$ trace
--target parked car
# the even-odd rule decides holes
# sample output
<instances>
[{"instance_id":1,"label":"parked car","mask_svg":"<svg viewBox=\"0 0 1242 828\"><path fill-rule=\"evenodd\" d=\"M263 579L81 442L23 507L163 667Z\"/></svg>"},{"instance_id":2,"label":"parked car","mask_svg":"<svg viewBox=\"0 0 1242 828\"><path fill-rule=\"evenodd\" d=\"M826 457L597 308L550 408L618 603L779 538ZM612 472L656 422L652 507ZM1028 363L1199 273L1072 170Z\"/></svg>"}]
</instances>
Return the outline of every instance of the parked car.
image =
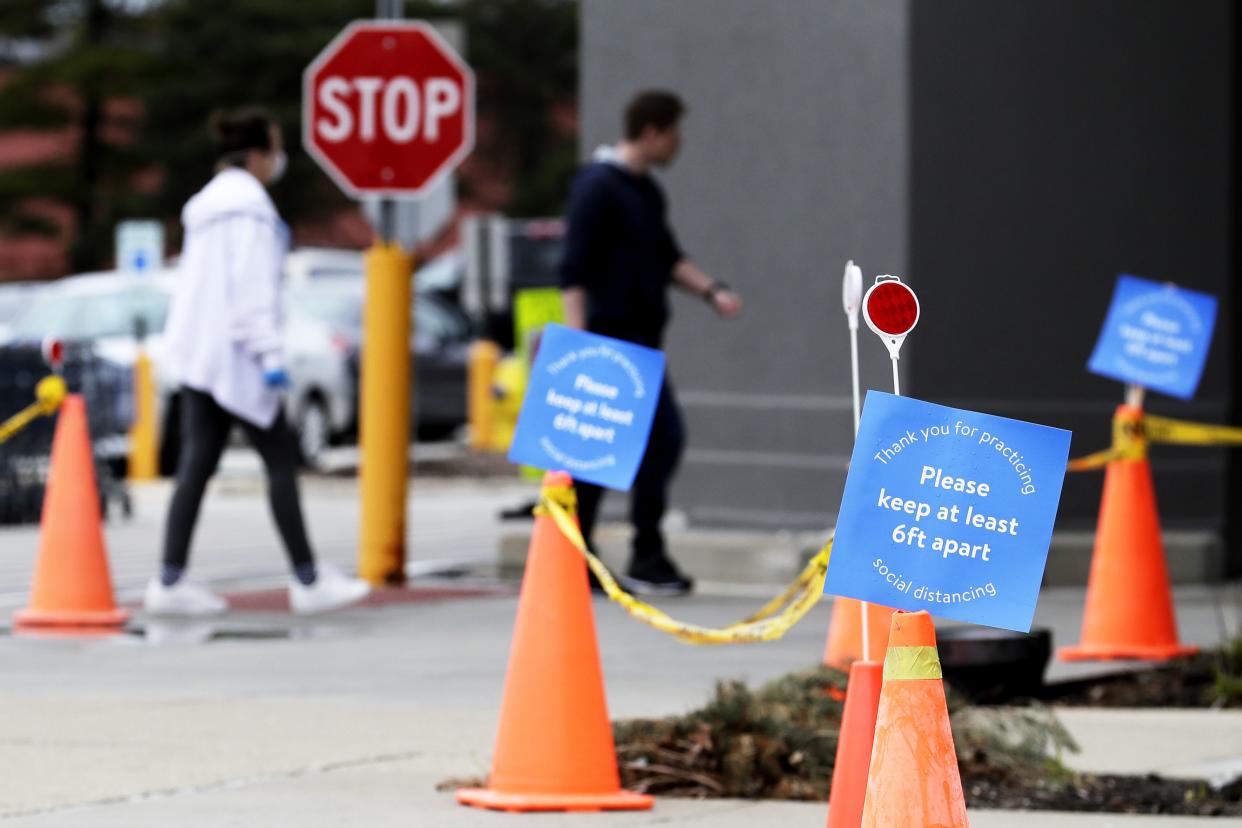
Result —
<instances>
[{"instance_id":1,"label":"parked car","mask_svg":"<svg viewBox=\"0 0 1242 828\"><path fill-rule=\"evenodd\" d=\"M11 321L22 312L26 304L30 302L40 285L36 283L22 282L12 282L10 283L0 283L0 342L7 341L11 335Z\"/></svg>"},{"instance_id":2,"label":"parked car","mask_svg":"<svg viewBox=\"0 0 1242 828\"><path fill-rule=\"evenodd\" d=\"M106 518L111 504L117 502L127 517L130 513L130 500L123 480L133 416L132 373L99 356L91 343L72 343L64 345L60 370L71 392L84 397L102 513ZM54 418L38 417L0 443L0 524L38 522L49 469L55 422ZM37 383L50 372L40 344L0 344L0 419L11 415L34 402Z\"/></svg>"},{"instance_id":3,"label":"parked car","mask_svg":"<svg viewBox=\"0 0 1242 828\"><path fill-rule=\"evenodd\" d=\"M416 270L414 278L415 290L421 295L433 293L445 299L458 301L466 267L464 255L457 249L451 249L425 262Z\"/></svg>"},{"instance_id":4,"label":"parked car","mask_svg":"<svg viewBox=\"0 0 1242 828\"><path fill-rule=\"evenodd\" d=\"M50 335L69 341L92 341L103 356L132 364L137 345L135 335L140 325L145 330L147 347L157 351L162 347L162 332L167 314L172 282L171 272L163 271L146 277L112 272L83 274L51 282L33 294L22 310L11 320L7 341L37 343Z\"/></svg>"},{"instance_id":5,"label":"parked car","mask_svg":"<svg viewBox=\"0 0 1242 828\"><path fill-rule=\"evenodd\" d=\"M343 280L304 286L290 290L291 321L294 309L304 318L299 335L305 340L300 347L307 353L336 354L338 360L318 359L321 370L316 374L290 360L291 379L290 402L304 457L313 465L326 447L356 438L360 395L359 388L363 326L364 282ZM416 408L411 412L413 433L424 438L444 437L460 427L466 420L466 363L472 332L468 319L455 306L438 295L418 293L413 304L412 352L415 362Z\"/></svg>"},{"instance_id":6,"label":"parked car","mask_svg":"<svg viewBox=\"0 0 1242 828\"><path fill-rule=\"evenodd\" d=\"M171 274L164 271L147 276L105 272L79 275L49 283L39 290L10 324L6 341L16 345L37 345L50 335L71 344L88 344L99 358L124 370L131 370L138 353L137 332L141 329L145 335L143 346L154 363L157 394L157 416L167 417L170 410L169 397L173 383L161 366L164 347L162 333L167 315L171 291ZM114 452L119 472L123 472L123 459L127 453L127 442ZM132 406L132 401L126 399L125 406Z\"/></svg>"},{"instance_id":7,"label":"parked car","mask_svg":"<svg viewBox=\"0 0 1242 828\"><path fill-rule=\"evenodd\" d=\"M290 251L286 256L284 265L285 277L285 285L290 288L299 288L309 284L340 279L353 280L360 279L364 272L364 259L362 251L340 248L302 247Z\"/></svg>"},{"instance_id":8,"label":"parked car","mask_svg":"<svg viewBox=\"0 0 1242 828\"><path fill-rule=\"evenodd\" d=\"M291 381L286 408L308 464L318 464L329 446L354 439L357 429L364 280L343 270L329 277L325 262L348 263L333 250L316 264L303 256L300 266L319 268L319 276L286 283L285 354ZM13 321L9 341L30 346L52 335L69 342L89 342L99 356L129 371L139 351L136 336L140 326L145 333L144 346L155 367L158 419L161 425L160 473L174 473L180 446L180 417L176 383L163 359L163 332L174 286L175 272L165 271L144 277L110 272L80 275L49 283ZM416 378L419 404L411 422L415 434L442 437L465 422L466 355L471 333L469 321L448 301L428 293L414 303L415 323L411 347L416 355Z\"/></svg>"},{"instance_id":9,"label":"parked car","mask_svg":"<svg viewBox=\"0 0 1242 828\"><path fill-rule=\"evenodd\" d=\"M362 325L360 281L309 283L287 289L286 359L290 376L290 386L287 396L288 413L298 437L303 460L312 467L320 466L326 450L332 445L345 442L356 433L358 408L357 397L356 353Z\"/></svg>"},{"instance_id":10,"label":"parked car","mask_svg":"<svg viewBox=\"0 0 1242 828\"><path fill-rule=\"evenodd\" d=\"M469 349L474 338L473 326L458 306L436 294L417 293L412 316L414 330L412 346L416 363L415 377L417 409L415 413L418 436L431 439L449 436L467 421L467 370Z\"/></svg>"},{"instance_id":11,"label":"parked car","mask_svg":"<svg viewBox=\"0 0 1242 828\"><path fill-rule=\"evenodd\" d=\"M347 333L359 323L351 320L337 323L334 307L341 303L340 283L347 294L357 290L350 281L339 283L329 280L321 284L300 288L286 288L284 347L290 386L286 396L286 415L295 429L304 458L311 466L320 463L327 448L356 426L356 383L352 377L351 355L356 337ZM175 383L170 377L160 385L162 418L160 457L161 474L169 475L175 471L181 440L180 402ZM165 285L171 296L172 281Z\"/></svg>"}]
</instances>

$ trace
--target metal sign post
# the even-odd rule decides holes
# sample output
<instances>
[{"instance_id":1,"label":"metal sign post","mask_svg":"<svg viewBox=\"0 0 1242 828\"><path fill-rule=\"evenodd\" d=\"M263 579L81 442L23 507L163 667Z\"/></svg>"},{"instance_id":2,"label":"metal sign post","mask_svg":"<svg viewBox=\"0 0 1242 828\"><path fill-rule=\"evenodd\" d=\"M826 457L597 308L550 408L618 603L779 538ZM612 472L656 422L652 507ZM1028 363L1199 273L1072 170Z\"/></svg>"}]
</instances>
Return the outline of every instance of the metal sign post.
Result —
<instances>
[{"instance_id":1,"label":"metal sign post","mask_svg":"<svg viewBox=\"0 0 1242 828\"><path fill-rule=\"evenodd\" d=\"M875 283L867 291L862 300L863 314L868 326L882 339L891 356L893 375L893 394L900 396L900 388L898 364L900 350L906 336L916 326L921 308L913 291L898 278L886 275L876 277ZM863 659L870 661L870 646L866 613L867 607L865 601L862 605ZM856 396L855 435L858 427L857 400Z\"/></svg>"},{"instance_id":2,"label":"metal sign post","mask_svg":"<svg viewBox=\"0 0 1242 828\"><path fill-rule=\"evenodd\" d=\"M371 584L400 583L405 580L406 505L409 475L412 360L410 344L413 259L399 244L395 197L418 197L434 189L472 149L474 129L474 79L469 67L432 27L423 22L401 22L403 0L376 0L376 19L349 24L304 71L303 142L308 152L345 192L357 198L379 197L374 243L365 256L366 278L360 409L360 488L362 505L358 571Z\"/></svg>"},{"instance_id":3,"label":"metal sign post","mask_svg":"<svg viewBox=\"0 0 1242 828\"><path fill-rule=\"evenodd\" d=\"M406 502L408 498L410 426L413 362L409 345L411 329L411 281L415 261L396 244L395 203L387 194L380 199L375 242L365 255L366 284L364 318L366 341L362 356L360 434L361 449L360 468L361 519L358 575L373 584L400 584L405 582L406 544ZM384 21L401 18L403 0L376 0L376 17Z\"/></svg>"}]
</instances>

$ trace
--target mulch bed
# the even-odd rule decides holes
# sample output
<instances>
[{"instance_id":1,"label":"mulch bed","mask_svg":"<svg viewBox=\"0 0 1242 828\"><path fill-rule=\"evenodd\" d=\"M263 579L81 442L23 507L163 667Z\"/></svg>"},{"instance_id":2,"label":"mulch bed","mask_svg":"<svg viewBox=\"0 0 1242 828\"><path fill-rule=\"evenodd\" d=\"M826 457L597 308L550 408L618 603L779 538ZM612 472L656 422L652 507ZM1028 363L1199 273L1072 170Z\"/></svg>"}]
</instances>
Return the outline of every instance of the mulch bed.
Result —
<instances>
[{"instance_id":1,"label":"mulch bed","mask_svg":"<svg viewBox=\"0 0 1242 828\"><path fill-rule=\"evenodd\" d=\"M1043 700L1053 704L1067 706L1128 707L1242 708L1242 645L1236 643L1231 646L1150 668L1101 677L1049 685L1042 696Z\"/></svg>"},{"instance_id":2,"label":"mulch bed","mask_svg":"<svg viewBox=\"0 0 1242 828\"><path fill-rule=\"evenodd\" d=\"M1167 779L1156 775L1134 776L1078 773L1066 767L1061 758L1078 748L1046 703L1104 707L1242 707L1242 638L1225 647L1147 669L1048 686L1039 700L1014 700L1006 707L967 704L965 695L948 690L949 709L967 806L982 808L1208 816L1242 816L1242 777L1216 789L1204 780ZM764 799L825 801L828 797L840 726L847 675L825 666L786 675L755 691L738 682L719 682L714 696L703 708L677 717L614 722L614 734L623 786L632 790L670 797Z\"/></svg>"},{"instance_id":3,"label":"mulch bed","mask_svg":"<svg viewBox=\"0 0 1242 828\"><path fill-rule=\"evenodd\" d=\"M846 680L844 673L821 667L783 677L756 691L738 682L720 682L714 697L704 708L676 718L621 721L613 725L623 783L627 788L664 796L827 800L842 709L840 691ZM990 808L1196 815L1242 815L1242 781L1216 791L1203 781L1170 780L1154 776L1081 775L1066 768L1058 758L1074 748L1072 740L1047 707L988 708L951 704L954 732L967 805Z\"/></svg>"}]
</instances>

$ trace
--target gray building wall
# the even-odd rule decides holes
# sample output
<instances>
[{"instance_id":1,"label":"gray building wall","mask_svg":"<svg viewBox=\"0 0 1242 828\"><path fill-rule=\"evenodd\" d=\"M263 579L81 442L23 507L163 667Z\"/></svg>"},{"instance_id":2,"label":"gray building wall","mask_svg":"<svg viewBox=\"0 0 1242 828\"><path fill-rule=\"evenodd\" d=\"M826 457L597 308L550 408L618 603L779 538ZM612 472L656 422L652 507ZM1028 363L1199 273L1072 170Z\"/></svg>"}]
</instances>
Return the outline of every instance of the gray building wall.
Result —
<instances>
[{"instance_id":1,"label":"gray building wall","mask_svg":"<svg viewBox=\"0 0 1242 828\"><path fill-rule=\"evenodd\" d=\"M660 87L676 90L689 104L681 159L661 177L669 194L672 220L682 245L709 273L739 289L746 309L738 320L720 321L698 299L676 299L667 349L673 378L687 418L690 446L673 496L694 522L819 529L831 524L840 495L852 436L849 346L840 296L844 262L852 256L868 272L903 272L907 265L907 13L904 1L848 2L830 8L818 0L679 0L588 0L583 4L581 96L583 151L618 138L625 101L639 88ZM882 383L890 370L879 342L865 333L863 376Z\"/></svg>"},{"instance_id":2,"label":"gray building wall","mask_svg":"<svg viewBox=\"0 0 1242 828\"><path fill-rule=\"evenodd\" d=\"M1232 382L1232 18L1225 0L1182 2L974 0L835 2L820 0L584 0L582 19L583 152L618 136L622 105L639 88L675 89L690 105L682 157L663 177L681 243L707 271L739 288L747 303L742 319L722 323L694 299L679 299L668 345L671 369L687 415L691 446L673 496L694 522L796 528L824 527L834 519L852 439L847 332L840 304L841 269L849 257L861 264L868 284L877 272L903 275L920 294L924 316L903 352L907 392L926 399L1072 428L1076 454L1103 448L1121 387L1084 369L1118 271L1174 281L1215 294L1223 300L1214 346L1198 397L1191 405L1152 398L1151 409L1176 416L1222 422L1229 414ZM1221 451L1174 448L1153 452L1162 516L1169 525L1220 526L1225 504L1225 455ZM1072 475L1067 483L1060 525L1089 526L1098 510L1099 475ZM886 355L876 337L862 331L863 387L891 388Z\"/></svg>"},{"instance_id":3,"label":"gray building wall","mask_svg":"<svg viewBox=\"0 0 1242 828\"><path fill-rule=\"evenodd\" d=\"M926 399L1072 429L1074 454L1084 454L1108 445L1110 416L1123 395L1121 384L1084 370L1119 271L1204 290L1221 300L1213 346L1198 393L1191 403L1149 394L1149 409L1175 417L1212 422L1228 422L1234 328L1232 269L1232 22L1228 3L1112 0L978 3L972 0L939 0L911 5L910 274L928 309L917 344L910 392ZM1151 461L1164 525L1219 528L1226 511L1225 450L1156 446ZM1092 526L1098 512L1101 475L1072 474L1066 479L1059 526Z\"/></svg>"}]
</instances>

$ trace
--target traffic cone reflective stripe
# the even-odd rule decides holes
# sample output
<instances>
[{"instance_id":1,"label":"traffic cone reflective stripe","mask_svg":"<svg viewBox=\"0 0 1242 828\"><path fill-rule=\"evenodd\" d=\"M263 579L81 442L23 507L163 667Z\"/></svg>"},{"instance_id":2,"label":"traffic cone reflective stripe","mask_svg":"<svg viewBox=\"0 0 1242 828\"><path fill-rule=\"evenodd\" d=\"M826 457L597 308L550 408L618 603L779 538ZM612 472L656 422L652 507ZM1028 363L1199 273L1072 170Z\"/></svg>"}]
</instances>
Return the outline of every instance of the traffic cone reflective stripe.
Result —
<instances>
[{"instance_id":1,"label":"traffic cone reflective stripe","mask_svg":"<svg viewBox=\"0 0 1242 828\"><path fill-rule=\"evenodd\" d=\"M861 824L867 828L895 828L899 826L933 826L951 828L968 825L963 792L936 649L934 627L930 615L924 611L910 613L894 612L886 657L865 800Z\"/></svg>"},{"instance_id":2,"label":"traffic cone reflective stripe","mask_svg":"<svg viewBox=\"0 0 1242 828\"><path fill-rule=\"evenodd\" d=\"M824 665L847 671L854 661L869 658L877 661L886 650L893 609L868 602L866 608L870 653L863 653L862 618L862 602L850 598L838 597L833 600L832 615L823 657Z\"/></svg>"},{"instance_id":3,"label":"traffic cone reflective stripe","mask_svg":"<svg viewBox=\"0 0 1242 828\"><path fill-rule=\"evenodd\" d=\"M1197 648L1180 644L1178 634L1149 460L1143 458L1114 460L1106 468L1100 513L1088 584L1080 644L1059 649L1058 658L1065 660L1122 659L1163 660L1197 652ZM1142 409L1122 405L1117 412L1118 423L1141 420Z\"/></svg>"},{"instance_id":4,"label":"traffic cone reflective stripe","mask_svg":"<svg viewBox=\"0 0 1242 828\"><path fill-rule=\"evenodd\" d=\"M101 522L100 505L84 399L79 395L68 395L62 404L54 436L41 525L40 545L32 582L30 605L14 614L14 623L20 627L96 627L121 626L129 615L115 604Z\"/></svg>"},{"instance_id":5,"label":"traffic cone reflective stripe","mask_svg":"<svg viewBox=\"0 0 1242 828\"><path fill-rule=\"evenodd\" d=\"M622 790L606 702L585 561L548 515L537 515L519 602L502 704L495 754L487 788L458 790L456 799L463 804L506 811L579 811L645 809L652 807L651 797ZM569 476L558 473L545 476L544 490L562 498L573 493Z\"/></svg>"},{"instance_id":6,"label":"traffic cone reflective stripe","mask_svg":"<svg viewBox=\"0 0 1242 828\"><path fill-rule=\"evenodd\" d=\"M881 662L857 660L850 665L846 699L842 716L842 722L832 776L827 824L828 828L857 828L860 824L865 800L884 666Z\"/></svg>"}]
</instances>

